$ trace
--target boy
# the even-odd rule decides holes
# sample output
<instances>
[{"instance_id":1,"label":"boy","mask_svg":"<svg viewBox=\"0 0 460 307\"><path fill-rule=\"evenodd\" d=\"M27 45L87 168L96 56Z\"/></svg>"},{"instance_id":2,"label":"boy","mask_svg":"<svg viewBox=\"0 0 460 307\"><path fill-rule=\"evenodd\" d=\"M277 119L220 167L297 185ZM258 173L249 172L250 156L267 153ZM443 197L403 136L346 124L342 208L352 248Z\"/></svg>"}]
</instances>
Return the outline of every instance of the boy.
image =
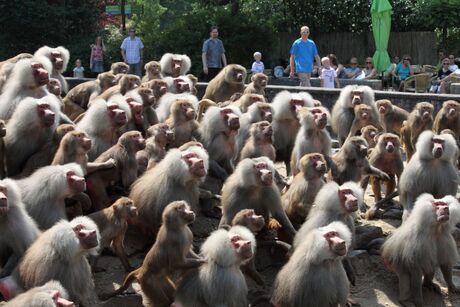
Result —
<instances>
[{"instance_id":1,"label":"boy","mask_svg":"<svg viewBox=\"0 0 460 307\"><path fill-rule=\"evenodd\" d=\"M330 61L328 57L322 57L321 62L323 67L321 70L320 77L320 81L321 87L330 88L334 88L334 82L336 86L336 87L340 89L340 86L338 78L336 72L330 65Z\"/></svg>"},{"instance_id":2,"label":"boy","mask_svg":"<svg viewBox=\"0 0 460 307\"><path fill-rule=\"evenodd\" d=\"M260 52L255 52L254 55L253 54L255 60L252 65L251 71L253 74L258 73L263 73L264 69L264 65L261 59L262 56Z\"/></svg>"},{"instance_id":3,"label":"boy","mask_svg":"<svg viewBox=\"0 0 460 307\"><path fill-rule=\"evenodd\" d=\"M84 67L83 67L80 59L77 59L75 63L76 65L76 66L73 70L73 77L76 78L84 78Z\"/></svg>"}]
</instances>

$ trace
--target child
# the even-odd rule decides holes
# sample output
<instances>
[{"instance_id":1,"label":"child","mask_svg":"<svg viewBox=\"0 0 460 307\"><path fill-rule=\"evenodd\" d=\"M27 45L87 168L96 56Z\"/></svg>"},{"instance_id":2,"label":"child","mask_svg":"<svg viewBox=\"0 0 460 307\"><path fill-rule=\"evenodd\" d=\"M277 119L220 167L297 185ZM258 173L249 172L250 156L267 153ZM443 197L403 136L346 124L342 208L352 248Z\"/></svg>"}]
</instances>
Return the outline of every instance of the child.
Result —
<instances>
[{"instance_id":1,"label":"child","mask_svg":"<svg viewBox=\"0 0 460 307\"><path fill-rule=\"evenodd\" d=\"M335 69L333 69L330 65L330 61L328 57L322 57L321 62L323 67L321 70L320 77L320 81L321 87L330 88L334 88L334 82L336 86L336 87L340 89L340 86L338 78Z\"/></svg>"},{"instance_id":2,"label":"child","mask_svg":"<svg viewBox=\"0 0 460 307\"><path fill-rule=\"evenodd\" d=\"M83 67L80 59L77 59L75 63L76 67L73 70L73 77L78 78L84 78L84 67Z\"/></svg>"},{"instance_id":3,"label":"child","mask_svg":"<svg viewBox=\"0 0 460 307\"><path fill-rule=\"evenodd\" d=\"M264 65L261 59L262 56L260 52L255 52L254 55L253 54L255 60L252 65L251 71L253 74L258 73L263 73L264 69Z\"/></svg>"}]
</instances>

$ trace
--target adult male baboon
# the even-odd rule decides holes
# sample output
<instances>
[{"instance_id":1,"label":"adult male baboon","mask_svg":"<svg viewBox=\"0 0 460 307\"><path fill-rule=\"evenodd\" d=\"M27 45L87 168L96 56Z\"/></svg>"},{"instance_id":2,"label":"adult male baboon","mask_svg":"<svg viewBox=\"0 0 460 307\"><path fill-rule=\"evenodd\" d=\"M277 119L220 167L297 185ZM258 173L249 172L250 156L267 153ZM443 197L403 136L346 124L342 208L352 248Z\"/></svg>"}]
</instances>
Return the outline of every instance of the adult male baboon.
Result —
<instances>
[{"instance_id":1,"label":"adult male baboon","mask_svg":"<svg viewBox=\"0 0 460 307\"><path fill-rule=\"evenodd\" d=\"M456 195L459 181L458 173L454 164L457 157L457 148L456 143L452 135L447 134L436 135L429 130L421 133L416 144L416 151L412 159L408 162L401 175L399 186L400 200L404 208L403 220L405 220L412 209L417 197L423 193L429 193L437 198L441 198L447 195Z\"/></svg>"},{"instance_id":2,"label":"adult male baboon","mask_svg":"<svg viewBox=\"0 0 460 307\"><path fill-rule=\"evenodd\" d=\"M42 57L42 56L46 57L51 61L52 65L52 70L50 76L51 77L59 80L61 84L62 90L64 94L68 92L68 86L67 82L64 77L63 74L67 67L70 57L70 53L65 47L61 46L53 48L47 46L43 46L34 53L34 57Z\"/></svg>"},{"instance_id":3,"label":"adult male baboon","mask_svg":"<svg viewBox=\"0 0 460 307\"><path fill-rule=\"evenodd\" d=\"M35 287L19 295L10 301L1 305L4 307L35 306L46 307L75 307L74 303L68 300L69 296L66 290L62 286L60 282L52 280L43 285Z\"/></svg>"},{"instance_id":4,"label":"adult male baboon","mask_svg":"<svg viewBox=\"0 0 460 307\"><path fill-rule=\"evenodd\" d=\"M191 66L191 60L186 54L180 54L164 53L160 60L161 72L164 77L170 76L175 78L186 74L189 70Z\"/></svg>"},{"instance_id":5,"label":"adult male baboon","mask_svg":"<svg viewBox=\"0 0 460 307\"><path fill-rule=\"evenodd\" d=\"M452 268L458 260L457 247L451 231L460 220L460 205L454 196L448 196L438 199L429 194L422 194L418 198L410 215L402 225L394 231L384 244L382 255L386 263L398 275L399 283L399 302L405 306L414 305L418 307L424 306L422 291L422 287L426 287L440 293L440 287L433 282L434 275L439 266L442 273L450 294L460 292L452 280Z\"/></svg>"}]
</instances>

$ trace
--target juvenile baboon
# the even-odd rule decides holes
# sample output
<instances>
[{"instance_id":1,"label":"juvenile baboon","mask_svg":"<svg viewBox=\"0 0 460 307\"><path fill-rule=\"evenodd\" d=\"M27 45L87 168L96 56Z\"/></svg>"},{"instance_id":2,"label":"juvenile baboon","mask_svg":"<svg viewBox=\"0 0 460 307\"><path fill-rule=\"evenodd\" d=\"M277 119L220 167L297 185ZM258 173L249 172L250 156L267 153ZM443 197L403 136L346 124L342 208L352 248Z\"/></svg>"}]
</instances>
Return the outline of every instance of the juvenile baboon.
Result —
<instances>
[{"instance_id":1,"label":"juvenile baboon","mask_svg":"<svg viewBox=\"0 0 460 307\"><path fill-rule=\"evenodd\" d=\"M408 119L409 113L405 110L397 106L392 104L390 100L383 99L376 101L376 106L379 112L380 120L381 123L385 132L391 133L399 135L403 122Z\"/></svg>"},{"instance_id":2,"label":"juvenile baboon","mask_svg":"<svg viewBox=\"0 0 460 307\"><path fill-rule=\"evenodd\" d=\"M361 129L361 135L367 142L369 146L369 149L374 148L376 145L376 137L378 133L379 132L377 128L371 125L368 125L362 128Z\"/></svg>"},{"instance_id":3,"label":"juvenile baboon","mask_svg":"<svg viewBox=\"0 0 460 307\"><path fill-rule=\"evenodd\" d=\"M201 99L198 104L197 121L200 122L201 122L203 118L205 113L209 107L213 106L217 106L217 105L214 101L207 99Z\"/></svg>"},{"instance_id":4,"label":"juvenile baboon","mask_svg":"<svg viewBox=\"0 0 460 307\"><path fill-rule=\"evenodd\" d=\"M433 126L433 131L439 135L443 129L449 129L455 133L455 138L458 139L460 138L460 104L456 101L452 100L448 100L443 103L443 107L441 109L436 115Z\"/></svg>"},{"instance_id":5,"label":"juvenile baboon","mask_svg":"<svg viewBox=\"0 0 460 307\"><path fill-rule=\"evenodd\" d=\"M138 166L138 176L144 173L147 169L151 169L163 159L166 154L166 146L171 143L174 139L174 132L170 129L168 125L164 123L160 123L152 126L147 130L147 133L150 137L146 140L146 144L145 149L141 150L136 153L136 158Z\"/></svg>"},{"instance_id":6,"label":"juvenile baboon","mask_svg":"<svg viewBox=\"0 0 460 307\"><path fill-rule=\"evenodd\" d=\"M217 76L212 79L208 84L203 99L209 99L218 102L222 102L227 100L236 92L244 92L244 81L246 78L246 70L243 66L236 64L229 64L220 71Z\"/></svg>"},{"instance_id":7,"label":"juvenile baboon","mask_svg":"<svg viewBox=\"0 0 460 307\"><path fill-rule=\"evenodd\" d=\"M234 226L229 231L222 229L216 230L206 239L201 248L201 253L205 261L200 268L191 272L184 277L179 284L175 294L175 302L170 306L175 307L210 306L247 306L247 296L248 290L246 282L240 268L241 264L247 263L253 257L256 245L255 239L253 235L247 228L240 226ZM232 295L221 295L225 292L232 293Z\"/></svg>"},{"instance_id":8,"label":"juvenile baboon","mask_svg":"<svg viewBox=\"0 0 460 307\"><path fill-rule=\"evenodd\" d=\"M273 175L275 171L273 162L266 157L258 157L260 158L246 159L240 161L236 168L234 173L226 180L222 190L222 217L219 225L229 225L236 214L243 209L253 209L258 215L262 215L267 224L272 216L279 222L290 237L293 238L296 232L285 213L282 207L280 193L273 179Z\"/></svg>"},{"instance_id":9,"label":"juvenile baboon","mask_svg":"<svg viewBox=\"0 0 460 307\"><path fill-rule=\"evenodd\" d=\"M403 124L400 131L401 138L401 142L403 146L408 162L414 153L417 141L420 134L425 130L431 130L433 122L433 111L434 109L432 104L428 102L421 102L417 103L414 109L409 115L407 120Z\"/></svg>"},{"instance_id":10,"label":"juvenile baboon","mask_svg":"<svg viewBox=\"0 0 460 307\"><path fill-rule=\"evenodd\" d=\"M292 181L287 191L281 197L283 208L292 223L297 230L305 220L313 204L315 198L318 192L324 184L323 175L327 172L326 162L323 155L319 153L311 153L303 156L299 161L299 171Z\"/></svg>"},{"instance_id":11,"label":"juvenile baboon","mask_svg":"<svg viewBox=\"0 0 460 307\"><path fill-rule=\"evenodd\" d=\"M298 117L301 125L297 133L291 156L291 173L295 176L299 171L299 166L298 164L301 157L309 153L321 153L328 162L328 163L331 168L332 162L330 158L331 152L331 139L328 131L325 129L329 118L329 114L326 108L322 107L316 107L312 108L303 108L298 111Z\"/></svg>"},{"instance_id":12,"label":"juvenile baboon","mask_svg":"<svg viewBox=\"0 0 460 307\"><path fill-rule=\"evenodd\" d=\"M60 282L52 280L43 285L35 287L17 296L9 302L2 304L2 306L7 307L33 306L46 307L75 307L74 303L68 300L69 296L66 290L62 286Z\"/></svg>"},{"instance_id":13,"label":"juvenile baboon","mask_svg":"<svg viewBox=\"0 0 460 307\"><path fill-rule=\"evenodd\" d=\"M173 131L175 137L173 141L169 145L170 148L175 147L179 147L185 143L191 141L195 136L195 139L198 135L199 124L195 119L196 112L191 100L181 99L175 101L171 107L171 115L165 122Z\"/></svg>"},{"instance_id":14,"label":"juvenile baboon","mask_svg":"<svg viewBox=\"0 0 460 307\"><path fill-rule=\"evenodd\" d=\"M265 96L265 88L268 83L268 76L262 73L257 73L251 76L251 84L250 82L244 91L244 94L249 93L259 94L260 95Z\"/></svg>"},{"instance_id":15,"label":"juvenile baboon","mask_svg":"<svg viewBox=\"0 0 460 307\"><path fill-rule=\"evenodd\" d=\"M82 192L86 189L86 183L83 177L83 171L81 167L75 163L63 165L56 165L43 167L34 172L31 176L17 181L16 182L20 189L22 200L28 213L37 223L40 229L48 229L61 219L66 219L65 203L64 199Z\"/></svg>"},{"instance_id":16,"label":"juvenile baboon","mask_svg":"<svg viewBox=\"0 0 460 307\"><path fill-rule=\"evenodd\" d=\"M159 101L159 100L163 95L167 93L167 84L164 80L156 79L155 79L148 82L142 84L141 87L149 88L153 91L154 99L155 97L155 102L153 106L151 107L155 108L158 107Z\"/></svg>"},{"instance_id":17,"label":"juvenile baboon","mask_svg":"<svg viewBox=\"0 0 460 307\"><path fill-rule=\"evenodd\" d=\"M332 126L333 130L338 136L339 144L342 145L349 134L355 116L354 113L354 108L356 105L363 104L367 105L373 109L371 109L373 118L378 118L378 113L375 104L373 91L370 87L366 86L349 85L342 89L338 99L334 105L332 112Z\"/></svg>"},{"instance_id":18,"label":"juvenile baboon","mask_svg":"<svg viewBox=\"0 0 460 307\"><path fill-rule=\"evenodd\" d=\"M140 86L141 84L140 78L138 76L130 74L126 74L122 76L117 84L109 88L105 91L101 93L98 97L107 100L114 95L117 94L125 95L128 92Z\"/></svg>"},{"instance_id":19,"label":"juvenile baboon","mask_svg":"<svg viewBox=\"0 0 460 307\"><path fill-rule=\"evenodd\" d=\"M396 177L399 181L404 168L401 156L399 136L391 133L384 133L379 135L376 147L372 151L369 157L369 164L385 172L390 177L390 181L386 181L386 196L390 195L395 190L396 184ZM371 175L370 179L375 202L377 202L382 199L381 194L381 180ZM374 205L368 211L366 215L368 219L372 219L379 208Z\"/></svg>"},{"instance_id":20,"label":"juvenile baboon","mask_svg":"<svg viewBox=\"0 0 460 307\"><path fill-rule=\"evenodd\" d=\"M150 61L144 65L145 74L142 78L142 83L157 79L161 79L161 67L159 62L155 61Z\"/></svg>"},{"instance_id":21,"label":"juvenile baboon","mask_svg":"<svg viewBox=\"0 0 460 307\"><path fill-rule=\"evenodd\" d=\"M439 266L442 273L450 294L459 293L459 289L454 284L452 280L452 268L458 260L457 247L451 231L460 220L460 205L454 196L448 196L438 199L429 194L422 194L418 198L410 215L402 225L394 231L384 244L382 255L387 265L398 275L399 283L399 302L405 306L414 305L418 307L424 306L422 291L423 286L440 293L440 287L433 282L434 275Z\"/></svg>"},{"instance_id":22,"label":"juvenile baboon","mask_svg":"<svg viewBox=\"0 0 460 307\"><path fill-rule=\"evenodd\" d=\"M156 232L161 222L161 218L164 208L171 202L177 200L185 200L190 206L194 212L199 212L198 202L200 193L199 186L206 176L208 167L208 159L205 153L200 156L193 152L189 151L182 152L178 149L170 149L164 159L153 168L148 170L139 178L133 184L129 195L138 210L138 215L140 223L147 228Z\"/></svg>"},{"instance_id":23,"label":"juvenile baboon","mask_svg":"<svg viewBox=\"0 0 460 307\"><path fill-rule=\"evenodd\" d=\"M294 252L287 264L281 269L276 278L274 285L274 289L271 301L274 307L288 306L295 307L315 307L346 306L349 289L349 283L344 269L341 260L349 251L351 243L351 235L350 231L343 223L336 221L322 227L314 229L307 234Z\"/></svg>"},{"instance_id":24,"label":"juvenile baboon","mask_svg":"<svg viewBox=\"0 0 460 307\"><path fill-rule=\"evenodd\" d=\"M166 206L162 215L162 225L159 230L154 244L146 256L141 267L133 271L127 275L121 287L112 293L104 296L105 299L124 292L134 280L139 281L143 292L153 306L170 306L174 299L175 283L171 280L171 276L177 271L199 267L204 262L192 251L193 235L188 225L192 223L195 219L195 214L185 201L174 201Z\"/></svg>"},{"instance_id":25,"label":"juvenile baboon","mask_svg":"<svg viewBox=\"0 0 460 307\"><path fill-rule=\"evenodd\" d=\"M371 165L370 165L367 157L368 149L368 145L365 139L360 136L352 136L347 139L338 153L335 154L332 158L337 167L337 172L335 176L331 171L331 178L338 183L341 184L348 181L352 181L359 182L362 178L363 175L372 175L385 180L390 180L389 176L385 173Z\"/></svg>"},{"instance_id":26,"label":"juvenile baboon","mask_svg":"<svg viewBox=\"0 0 460 307\"><path fill-rule=\"evenodd\" d=\"M361 129L366 126L371 125L375 127L379 130L383 130L378 117L374 117L378 115L374 113L371 107L365 104L359 104L354 107L354 119L349 132L348 137L353 136L360 135Z\"/></svg>"},{"instance_id":27,"label":"juvenile baboon","mask_svg":"<svg viewBox=\"0 0 460 307\"><path fill-rule=\"evenodd\" d=\"M137 129L145 135L146 130L152 125L159 123L158 117L156 113L154 108L155 104L155 97L152 90L149 88L141 86L141 87L135 89L127 93L124 97L133 98L137 102L142 104L142 123L135 126Z\"/></svg>"},{"instance_id":28,"label":"juvenile baboon","mask_svg":"<svg viewBox=\"0 0 460 307\"><path fill-rule=\"evenodd\" d=\"M100 243L100 249L112 247L119 258L126 272L132 271L132 267L129 263L128 258L124 249L124 240L126 231L128 227L128 221L131 221L137 217L137 210L134 205L132 200L126 197L121 197L109 207L88 215L88 217L94 221L98 227L101 236Z\"/></svg>"},{"instance_id":29,"label":"juvenile baboon","mask_svg":"<svg viewBox=\"0 0 460 307\"><path fill-rule=\"evenodd\" d=\"M87 257L89 255L96 255L99 244L100 235L96 224L89 218L81 216L69 221L62 220L42 234L31 246L12 275L5 280L0 281L0 290L4 297L8 299L15 296L15 290L26 290L43 284L53 279L60 282L68 291L70 299L85 306L97 306L98 300L95 294L95 287Z\"/></svg>"},{"instance_id":30,"label":"juvenile baboon","mask_svg":"<svg viewBox=\"0 0 460 307\"><path fill-rule=\"evenodd\" d=\"M21 200L21 196L19 188L11 179L6 179L0 182L0 230L2 234L0 238L0 250L2 250L2 258L3 262L0 277L4 277L10 275L27 249L39 236L40 232L35 222L28 214Z\"/></svg>"},{"instance_id":31,"label":"juvenile baboon","mask_svg":"<svg viewBox=\"0 0 460 307\"><path fill-rule=\"evenodd\" d=\"M70 58L70 54L68 50L64 47L60 46L55 48L52 48L47 46L43 46L34 53L34 57L47 57L51 61L52 65L52 70L50 74L50 77L60 80L62 91L64 94L68 92L68 86L67 82L64 77L63 74L67 68L68 63Z\"/></svg>"},{"instance_id":32,"label":"juvenile baboon","mask_svg":"<svg viewBox=\"0 0 460 307\"><path fill-rule=\"evenodd\" d=\"M303 107L313 107L314 105L313 99L310 94L305 92L295 93L291 93L287 91L280 91L274 98L272 102L274 113L272 125L273 125L274 135L274 146L276 150L276 161L284 162L286 166L286 171L287 175L291 175L290 163L292 151L300 124L297 115L298 110Z\"/></svg>"},{"instance_id":33,"label":"juvenile baboon","mask_svg":"<svg viewBox=\"0 0 460 307\"><path fill-rule=\"evenodd\" d=\"M235 140L240 124L239 117L231 107L220 108L218 107L210 107L205 114L199 129L200 139L203 145L209 154L209 158L219 164L228 174L232 173L234 168L233 159L236 153L236 144Z\"/></svg>"},{"instance_id":34,"label":"juvenile baboon","mask_svg":"<svg viewBox=\"0 0 460 307\"><path fill-rule=\"evenodd\" d=\"M160 60L161 72L163 77L170 76L175 78L181 75L185 75L189 70L191 66L191 60L187 55L183 54L179 54L165 53Z\"/></svg>"},{"instance_id":35,"label":"juvenile baboon","mask_svg":"<svg viewBox=\"0 0 460 307\"><path fill-rule=\"evenodd\" d=\"M437 198L441 198L447 195L456 195L459 181L458 174L454 161L456 160L458 150L453 136L449 134L436 135L429 130L421 133L416 144L416 151L412 159L408 162L401 175L399 185L400 201L404 208L403 220L405 220L412 209L417 197L423 193L429 193Z\"/></svg>"},{"instance_id":36,"label":"juvenile baboon","mask_svg":"<svg viewBox=\"0 0 460 307\"><path fill-rule=\"evenodd\" d=\"M115 62L111 64L111 68L110 72L114 74L114 75L123 74L127 74L129 70L129 65L123 62Z\"/></svg>"},{"instance_id":37,"label":"juvenile baboon","mask_svg":"<svg viewBox=\"0 0 460 307\"><path fill-rule=\"evenodd\" d=\"M273 145L273 131L271 123L267 121L258 121L260 122L253 123L249 131L249 137L243 147L240 156L237 161L243 160L247 158L255 158L263 156L267 156L270 160L275 161L275 149Z\"/></svg>"},{"instance_id":38,"label":"juvenile baboon","mask_svg":"<svg viewBox=\"0 0 460 307\"><path fill-rule=\"evenodd\" d=\"M246 113L247 112L249 107L255 103L258 102L266 102L264 96L258 94L250 93L245 93L247 94L242 94L240 97L233 101L230 100L225 102L220 102L218 105L222 107L230 105L239 108L242 113Z\"/></svg>"}]
</instances>

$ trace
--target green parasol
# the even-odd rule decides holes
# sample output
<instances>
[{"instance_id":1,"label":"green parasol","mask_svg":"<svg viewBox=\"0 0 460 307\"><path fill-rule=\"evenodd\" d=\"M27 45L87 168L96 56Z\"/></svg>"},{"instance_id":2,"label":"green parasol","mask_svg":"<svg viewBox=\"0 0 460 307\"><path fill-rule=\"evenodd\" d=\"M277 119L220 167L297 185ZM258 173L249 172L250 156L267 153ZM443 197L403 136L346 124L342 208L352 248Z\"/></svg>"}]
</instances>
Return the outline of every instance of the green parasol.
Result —
<instances>
[{"instance_id":1,"label":"green parasol","mask_svg":"<svg viewBox=\"0 0 460 307\"><path fill-rule=\"evenodd\" d=\"M387 51L388 43L391 27L391 21L392 7L388 0L373 0L371 8L372 23L372 27L376 46L376 51L373 57L373 63L375 68L378 72L382 72L388 69L389 65L391 64L389 56Z\"/></svg>"}]
</instances>

